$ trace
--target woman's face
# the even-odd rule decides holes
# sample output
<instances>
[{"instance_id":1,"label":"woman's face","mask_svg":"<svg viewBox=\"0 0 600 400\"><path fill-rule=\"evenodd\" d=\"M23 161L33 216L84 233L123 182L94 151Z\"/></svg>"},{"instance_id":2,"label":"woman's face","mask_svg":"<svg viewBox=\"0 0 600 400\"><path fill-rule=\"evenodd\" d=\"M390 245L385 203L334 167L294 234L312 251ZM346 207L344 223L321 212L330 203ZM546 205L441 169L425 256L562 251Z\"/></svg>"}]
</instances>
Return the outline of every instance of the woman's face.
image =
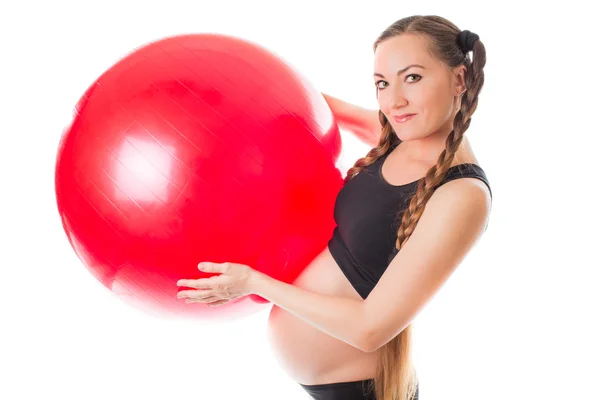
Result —
<instances>
[{"instance_id":1,"label":"woman's face","mask_svg":"<svg viewBox=\"0 0 600 400\"><path fill-rule=\"evenodd\" d=\"M403 34L385 40L376 47L374 63L374 78L379 106L401 141L417 140L432 135L448 135L452 129L454 117L458 109L458 103L455 98L464 90L464 66L460 66L451 71L428 53L425 39L412 34ZM405 122L400 121L399 117L406 113L415 115Z\"/></svg>"}]
</instances>

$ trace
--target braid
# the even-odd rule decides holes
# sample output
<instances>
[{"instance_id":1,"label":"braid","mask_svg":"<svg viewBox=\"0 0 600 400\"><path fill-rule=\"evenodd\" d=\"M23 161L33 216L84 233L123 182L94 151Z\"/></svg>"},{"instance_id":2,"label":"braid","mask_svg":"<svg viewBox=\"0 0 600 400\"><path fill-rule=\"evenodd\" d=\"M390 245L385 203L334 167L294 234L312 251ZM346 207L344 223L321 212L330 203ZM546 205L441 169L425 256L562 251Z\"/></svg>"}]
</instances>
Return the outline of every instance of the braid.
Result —
<instances>
[{"instance_id":1,"label":"braid","mask_svg":"<svg viewBox=\"0 0 600 400\"><path fill-rule=\"evenodd\" d=\"M451 165L463 139L464 133L470 125L471 117L477 108L478 96L484 82L483 67L485 63L485 50L481 45L479 51L483 52L482 57L477 58L481 65L473 64L466 69L465 76L466 91L461 98L460 108L455 117L452 131L447 138L446 147L440 155L436 164L428 170L424 179L419 184L415 194L412 198L407 209L403 214L396 243L396 247L399 251L410 237L422 215L426 204L433 194L435 190L443 181Z\"/></svg>"},{"instance_id":2,"label":"braid","mask_svg":"<svg viewBox=\"0 0 600 400\"><path fill-rule=\"evenodd\" d=\"M400 142L384 114L379 110L378 114L382 129L381 137L378 145L369 151L366 156L357 160L354 165L348 171L344 183L346 183L353 178L364 168L372 164L387 153L390 149Z\"/></svg>"},{"instance_id":3,"label":"braid","mask_svg":"<svg viewBox=\"0 0 600 400\"><path fill-rule=\"evenodd\" d=\"M425 177L420 182L408 205L404 204L398 208L396 225L399 224L395 246L399 250L404 246L414 231L428 201L438 187L442 184L462 142L464 133L470 127L471 117L477 108L479 94L483 86L484 78L483 68L486 62L485 46L476 38L469 33L462 33L452 22L437 16L413 16L397 21L384 31L374 44L374 48L388 38L406 33L412 33L428 38L431 53L450 68L466 65L465 78L466 91L459 97L460 105L453 122L453 128L446 140L445 149L441 152L435 165L428 170ZM418 390L418 382L415 369L411 359L412 325L408 325L402 332L378 350L378 361L376 375L371 387L377 400L403 400L414 399ZM382 128L380 140L377 146L370 150L365 157L358 160L348 171L344 184L355 177L360 171L388 153L395 145L402 143L380 109L379 118ZM472 48L473 60L469 60L468 53Z\"/></svg>"},{"instance_id":4,"label":"braid","mask_svg":"<svg viewBox=\"0 0 600 400\"><path fill-rule=\"evenodd\" d=\"M440 155L436 164L428 170L425 177L419 184L407 208L398 210L398 215L402 215L395 247L400 250L411 235L421 217L427 202L431 197L436 189L444 180L464 137L464 133L470 126L471 118L477 107L479 94L484 82L483 66L485 65L485 49L480 45L480 52L484 52L482 57L478 57L466 70L465 77L466 90L461 97L460 109L455 116L452 132L448 135L445 148ZM346 183L354 177L364 168L374 163L400 141L395 134L385 116L380 109L379 117L382 127L382 132L379 144L370 150L365 157L359 159L348 171L344 182Z\"/></svg>"}]
</instances>

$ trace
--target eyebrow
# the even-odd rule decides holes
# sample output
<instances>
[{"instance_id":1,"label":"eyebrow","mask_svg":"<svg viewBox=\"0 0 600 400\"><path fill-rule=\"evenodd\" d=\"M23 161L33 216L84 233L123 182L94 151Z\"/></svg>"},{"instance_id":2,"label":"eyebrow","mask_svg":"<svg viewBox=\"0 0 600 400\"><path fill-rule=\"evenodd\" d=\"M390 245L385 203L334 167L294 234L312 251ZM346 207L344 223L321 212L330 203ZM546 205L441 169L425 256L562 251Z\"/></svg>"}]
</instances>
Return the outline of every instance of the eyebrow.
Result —
<instances>
[{"instance_id":1,"label":"eyebrow","mask_svg":"<svg viewBox=\"0 0 600 400\"><path fill-rule=\"evenodd\" d=\"M397 72L397 76L398 76L405 72L412 67L418 67L423 69L427 69L426 68L420 65L416 64L412 64L402 69ZM384 78L384 77L382 74L378 73L374 73L373 77L374 76L376 76Z\"/></svg>"}]
</instances>

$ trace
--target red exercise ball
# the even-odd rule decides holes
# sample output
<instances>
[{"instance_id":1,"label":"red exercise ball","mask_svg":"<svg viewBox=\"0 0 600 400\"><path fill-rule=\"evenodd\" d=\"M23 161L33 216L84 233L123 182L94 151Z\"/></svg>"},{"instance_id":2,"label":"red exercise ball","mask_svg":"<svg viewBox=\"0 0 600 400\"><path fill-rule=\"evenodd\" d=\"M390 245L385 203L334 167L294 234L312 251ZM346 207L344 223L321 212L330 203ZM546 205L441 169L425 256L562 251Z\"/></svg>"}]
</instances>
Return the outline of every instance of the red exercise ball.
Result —
<instances>
[{"instance_id":1,"label":"red exercise ball","mask_svg":"<svg viewBox=\"0 0 600 400\"><path fill-rule=\"evenodd\" d=\"M118 62L93 83L76 106L74 119L61 138L56 162L55 185L58 210L68 239L80 259L98 280L127 303L159 317L234 318L264 309L266 300L251 295L212 309L201 303L188 304L177 298L177 280L211 276L196 269L200 261L243 263L290 284L316 255L323 250L334 228L333 211L336 196L342 186L342 175L335 165L341 150L341 139L333 115L321 94L297 71L266 49L239 38L214 34L195 34L167 38L141 47Z\"/></svg>"}]
</instances>

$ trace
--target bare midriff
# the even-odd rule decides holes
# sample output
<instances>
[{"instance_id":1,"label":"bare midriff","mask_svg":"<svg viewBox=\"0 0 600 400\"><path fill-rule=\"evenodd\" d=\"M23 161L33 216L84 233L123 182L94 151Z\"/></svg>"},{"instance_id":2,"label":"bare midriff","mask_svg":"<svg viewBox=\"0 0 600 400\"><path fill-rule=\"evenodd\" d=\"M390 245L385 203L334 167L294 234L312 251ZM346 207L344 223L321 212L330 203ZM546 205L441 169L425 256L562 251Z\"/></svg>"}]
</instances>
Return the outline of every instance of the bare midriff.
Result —
<instances>
[{"instance_id":1,"label":"bare midriff","mask_svg":"<svg viewBox=\"0 0 600 400\"><path fill-rule=\"evenodd\" d=\"M377 352L368 353L327 334L285 310L274 305L270 314L268 322L269 339L278 362L285 372L294 380L302 384L309 385L355 381L374 378L376 370ZM361 299L340 269L327 247L308 265L293 283L294 286L316 293Z\"/></svg>"},{"instance_id":2,"label":"bare midriff","mask_svg":"<svg viewBox=\"0 0 600 400\"><path fill-rule=\"evenodd\" d=\"M274 305L269 318L269 338L279 363L286 373L297 382L308 385L355 381L375 378L378 352L366 353L321 331L290 313ZM357 299L362 299L349 282L334 259L327 247L307 266L293 284L298 287L314 292ZM397 147L386 162L386 176L397 185L405 184L425 175L431 165L422 165L409 161L399 153ZM477 163L466 136L454 158L452 165L464 163Z\"/></svg>"}]
</instances>

